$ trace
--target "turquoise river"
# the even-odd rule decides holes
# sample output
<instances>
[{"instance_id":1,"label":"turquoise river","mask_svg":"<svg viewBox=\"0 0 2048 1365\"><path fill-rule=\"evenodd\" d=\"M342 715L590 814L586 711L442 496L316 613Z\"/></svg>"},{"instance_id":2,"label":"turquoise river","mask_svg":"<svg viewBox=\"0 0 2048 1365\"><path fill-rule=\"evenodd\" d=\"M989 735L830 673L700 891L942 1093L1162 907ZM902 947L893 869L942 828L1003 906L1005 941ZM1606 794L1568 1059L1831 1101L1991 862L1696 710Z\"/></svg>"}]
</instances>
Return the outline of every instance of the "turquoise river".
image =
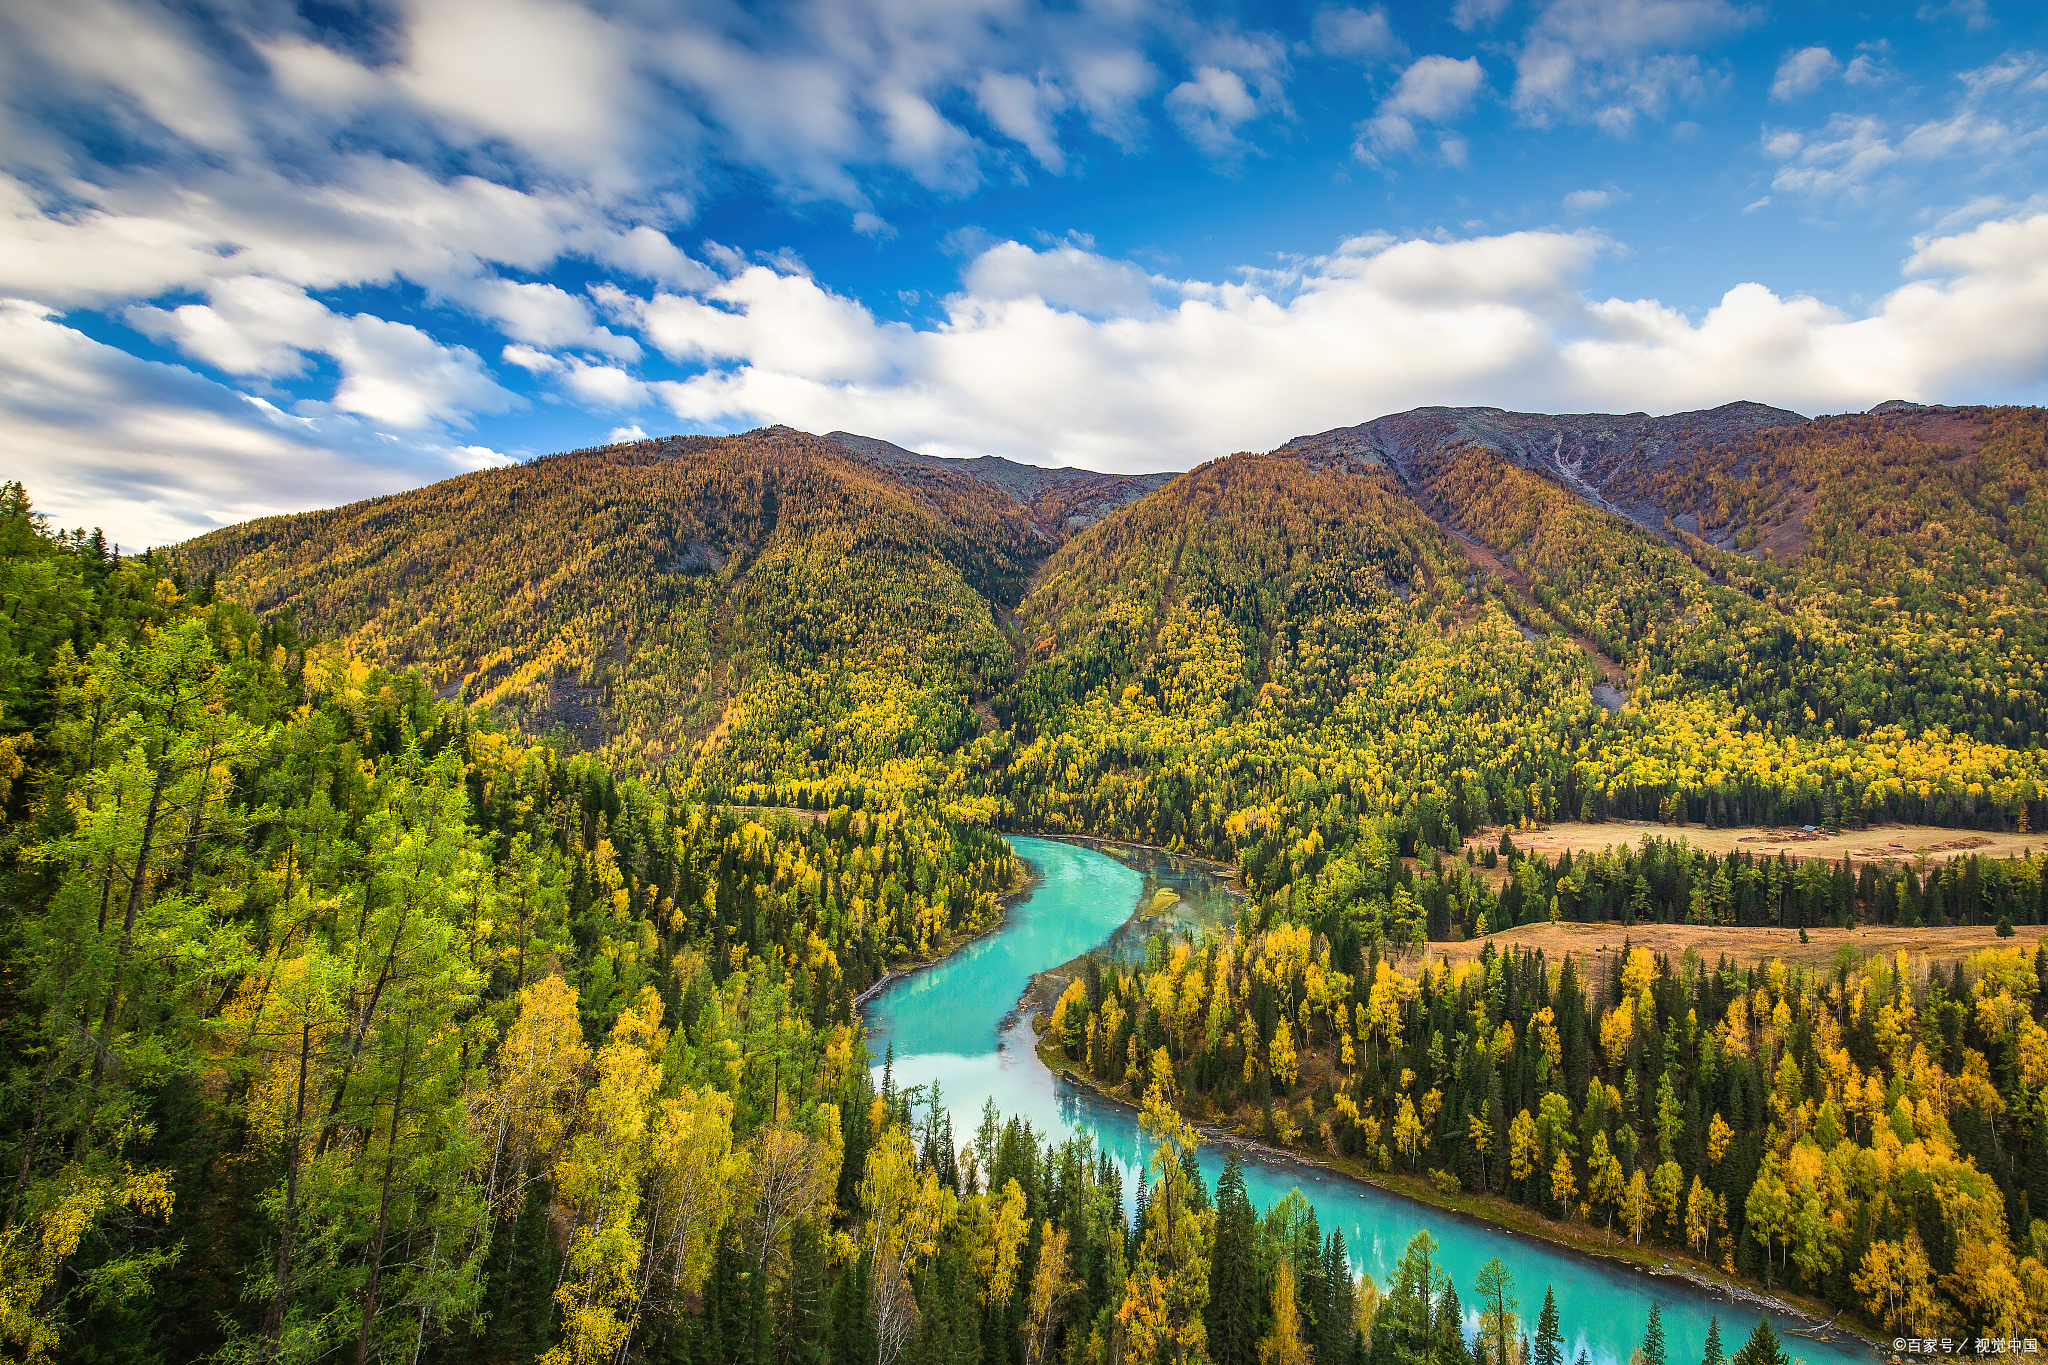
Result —
<instances>
[{"instance_id":1,"label":"turquoise river","mask_svg":"<svg viewBox=\"0 0 2048 1365\"><path fill-rule=\"evenodd\" d=\"M1188 863L1121 847L1114 857L1089 846L1017 837L1011 843L1039 879L1031 894L1012 907L1004 926L939 963L888 985L866 1008L871 1048L878 1061L890 1047L898 1086L938 1084L957 1137L965 1139L989 1098L1004 1115L1026 1118L1042 1136L1085 1130L1124 1165L1127 1198L1132 1194L1140 1146L1135 1114L1051 1073L1036 1056L1032 1031L1016 1007L1033 974L1110 943L1127 948L1131 934L1117 935L1138 905L1168 886L1183 898L1166 928L1190 929L1229 918L1228 896L1212 876ZM1468 1337L1477 1329L1471 1285L1485 1260L1498 1256L1514 1274L1526 1330L1531 1330L1547 1284L1555 1290L1572 1361L1583 1348L1593 1365L1621 1365L1640 1341L1651 1302L1662 1303L1672 1365L1687 1365L1701 1358L1711 1313L1721 1315L1723 1340L1731 1354L1753 1327L1756 1309L1715 1299L1683 1282L1583 1256L1415 1202L1356 1180L1282 1157L1246 1154L1242 1158L1250 1197L1262 1209L1297 1187L1314 1207L1324 1231L1341 1228L1357 1269L1384 1285L1405 1244L1418 1230L1430 1231L1468 1309ZM1873 1359L1868 1351L1793 1337L1785 1340L1786 1352L1809 1365L1837 1365ZM1212 1192L1224 1153L1205 1143L1199 1159Z\"/></svg>"}]
</instances>

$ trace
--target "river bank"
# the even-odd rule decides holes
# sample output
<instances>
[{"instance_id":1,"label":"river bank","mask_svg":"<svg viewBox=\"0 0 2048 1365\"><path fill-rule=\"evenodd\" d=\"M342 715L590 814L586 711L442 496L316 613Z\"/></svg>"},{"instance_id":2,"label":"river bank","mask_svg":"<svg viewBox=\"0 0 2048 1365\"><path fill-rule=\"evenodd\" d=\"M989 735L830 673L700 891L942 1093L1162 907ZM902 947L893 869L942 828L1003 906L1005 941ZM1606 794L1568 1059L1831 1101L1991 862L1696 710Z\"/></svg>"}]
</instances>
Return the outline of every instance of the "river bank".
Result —
<instances>
[{"instance_id":1,"label":"river bank","mask_svg":"<svg viewBox=\"0 0 2048 1365\"><path fill-rule=\"evenodd\" d=\"M957 1133L968 1132L988 1104L1047 1138L1084 1135L1123 1172L1127 1209L1149 1149L1131 1104L1042 1053L1032 1023L1059 994L1045 989L1132 926L1138 906L1152 906L1160 885L1146 870L1164 870L1213 909L1235 904L1216 894L1212 878L1175 854L1123 845L1123 861L1091 841L1020 838L1014 848L1043 877L1037 887L1012 899L1005 932L966 945L941 961L907 967L863 1008L873 1056L892 1051L897 1087L921 1087L931 1103L942 1099ZM1814 1365L1849 1365L1870 1359L1868 1348L1839 1326L1829 1339L1798 1340L1816 1324L1815 1305L1794 1294L1768 1299L1678 1254L1600 1243L1599 1229L1550 1224L1513 1204L1463 1194L1447 1197L1399 1172L1378 1172L1207 1124L1198 1160L1209 1183L1220 1178L1225 1149L1241 1151L1247 1192L1258 1210L1295 1195L1307 1200L1326 1232L1341 1232L1355 1266L1384 1283L1417 1231L1434 1235L1443 1271L1465 1285L1494 1257L1504 1261L1528 1293L1553 1287L1572 1359L1583 1351L1593 1365L1626 1365L1653 1302L1662 1302L1673 1360L1698 1359L1711 1317L1737 1299L1776 1319L1791 1348Z\"/></svg>"},{"instance_id":2,"label":"river bank","mask_svg":"<svg viewBox=\"0 0 2048 1365\"><path fill-rule=\"evenodd\" d=\"M1582 1258L1684 1283L1733 1304L1747 1304L1808 1325L1798 1336L1833 1344L1866 1347L1883 1356L1889 1343L1855 1325L1840 1322L1841 1313L1821 1301L1789 1290L1766 1290L1731 1278L1715 1266L1670 1249L1595 1238L1495 1194L1446 1193L1421 1176L1375 1170L1354 1159L1306 1152L1270 1143L1239 1129L1225 1128L1183 1111L1202 1140L1275 1161L1327 1172L1504 1235L1530 1237ZM1061 1054L1063 1049L1043 1037L1044 1015L1030 1019L1038 1039L1037 1058L1050 1072L1135 1115L1140 1107L1128 1096L1109 1089Z\"/></svg>"},{"instance_id":3,"label":"river bank","mask_svg":"<svg viewBox=\"0 0 2048 1365\"><path fill-rule=\"evenodd\" d=\"M1842 1314L1819 1300L1792 1290L1749 1284L1683 1250L1662 1246L1638 1246L1594 1228L1560 1222L1496 1194L1441 1190L1420 1174L1375 1170L1357 1159L1274 1144L1239 1127L1225 1127L1199 1115L1183 1111L1205 1142L1354 1181L1384 1193L1505 1235L1528 1237L1578 1257L1640 1274L1678 1281L1732 1304L1747 1304L1804 1324L1803 1338L1884 1352L1890 1342L1841 1321ZM1097 949L1091 949L1059 965L1035 972L1010 1016L1026 1021L1036 1059L1048 1072L1133 1115L1139 1111L1133 1097L1110 1090L1065 1056L1063 1048L1045 1038L1051 1008ZM1148 917L1142 901L1110 938L1124 936ZM1127 842L1068 836L1058 840L1086 846L1135 847ZM1154 849L1179 859L1187 856Z\"/></svg>"},{"instance_id":4,"label":"river bank","mask_svg":"<svg viewBox=\"0 0 2048 1365\"><path fill-rule=\"evenodd\" d=\"M998 913L991 924L945 943L936 954L891 967L879 978L856 996L851 1003L851 1009L858 1011L892 984L916 973L939 965L970 946L999 932L1008 926L1010 910L1035 894L1042 881L1031 863L1012 854L1019 867L1022 885L997 897Z\"/></svg>"}]
</instances>

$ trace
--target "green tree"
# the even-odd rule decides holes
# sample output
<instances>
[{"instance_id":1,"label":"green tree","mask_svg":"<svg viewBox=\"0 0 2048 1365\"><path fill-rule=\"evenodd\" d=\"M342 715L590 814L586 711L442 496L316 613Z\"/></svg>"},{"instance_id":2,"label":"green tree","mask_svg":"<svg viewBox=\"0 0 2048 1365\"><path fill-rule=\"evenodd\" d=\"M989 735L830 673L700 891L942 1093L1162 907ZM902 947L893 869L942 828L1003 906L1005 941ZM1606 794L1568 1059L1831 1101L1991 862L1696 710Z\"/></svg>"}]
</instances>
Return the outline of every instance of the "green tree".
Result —
<instances>
[{"instance_id":1,"label":"green tree","mask_svg":"<svg viewBox=\"0 0 2048 1365\"><path fill-rule=\"evenodd\" d=\"M1482 1265L1474 1284L1474 1291L1480 1305L1482 1316L1480 1334L1482 1341L1491 1336L1495 1362L1505 1362L1511 1359L1511 1349L1516 1332L1515 1313L1518 1303L1512 1296L1513 1275L1496 1256Z\"/></svg>"},{"instance_id":2,"label":"green tree","mask_svg":"<svg viewBox=\"0 0 2048 1365\"><path fill-rule=\"evenodd\" d=\"M1756 1327L1744 1345L1733 1358L1732 1365L1789 1365L1789 1360L1768 1320L1760 1317Z\"/></svg>"},{"instance_id":3,"label":"green tree","mask_svg":"<svg viewBox=\"0 0 2048 1365\"><path fill-rule=\"evenodd\" d=\"M1653 1302L1649 1312L1645 1333L1639 1351L1643 1365L1666 1365L1666 1340L1661 1314L1661 1305Z\"/></svg>"},{"instance_id":4,"label":"green tree","mask_svg":"<svg viewBox=\"0 0 2048 1365\"><path fill-rule=\"evenodd\" d=\"M1547 1285L1544 1305L1539 1317L1532 1358L1532 1365L1563 1365L1563 1349L1558 1314L1552 1288Z\"/></svg>"}]
</instances>

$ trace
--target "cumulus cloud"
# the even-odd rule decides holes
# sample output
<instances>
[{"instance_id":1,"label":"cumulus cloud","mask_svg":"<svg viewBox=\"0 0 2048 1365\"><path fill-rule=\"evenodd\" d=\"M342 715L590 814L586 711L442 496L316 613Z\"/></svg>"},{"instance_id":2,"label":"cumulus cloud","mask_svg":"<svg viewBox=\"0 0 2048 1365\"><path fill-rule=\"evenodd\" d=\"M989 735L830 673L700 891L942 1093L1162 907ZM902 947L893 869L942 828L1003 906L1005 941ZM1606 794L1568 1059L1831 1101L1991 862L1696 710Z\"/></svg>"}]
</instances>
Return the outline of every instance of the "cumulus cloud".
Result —
<instances>
[{"instance_id":1,"label":"cumulus cloud","mask_svg":"<svg viewBox=\"0 0 2048 1365\"><path fill-rule=\"evenodd\" d=\"M1287 65L1283 45L1269 34L1242 34L1228 29L1208 37L1196 51L1197 63L1192 77L1173 88L1164 99L1165 109L1191 143L1224 168L1238 161L1249 148L1239 136L1240 127L1261 115L1290 113L1283 88Z\"/></svg>"},{"instance_id":2,"label":"cumulus cloud","mask_svg":"<svg viewBox=\"0 0 2048 1365\"><path fill-rule=\"evenodd\" d=\"M414 429L438 422L463 424L473 412L503 412L522 401L493 382L472 350L440 344L420 329L367 314L341 316L296 288L258 276L217 281L206 304L186 304L171 310L137 306L126 311L127 320L139 330L229 374L264 378L301 373L306 367L305 351L323 352L337 364L341 377L331 401L302 403L298 409L309 414L329 410L356 414L385 425ZM542 335L549 330L544 300L518 326ZM614 338L638 356L638 346L628 338Z\"/></svg>"},{"instance_id":3,"label":"cumulus cloud","mask_svg":"<svg viewBox=\"0 0 2048 1365\"><path fill-rule=\"evenodd\" d=\"M1906 281L1863 316L1740 283L1698 319L1655 300L1588 297L1582 281L1611 243L1598 233L1527 232L1457 241L1360 237L1286 271L1241 272L1235 281L1162 280L1068 242L1043 248L1000 242L969 263L940 323L921 329L884 321L811 279L753 266L701 299L662 292L616 303L643 319L646 338L669 355L704 367L694 378L649 384L646 399L689 425L783 423L815 430L865 430L919 449L1125 469L1183 467L1234 449L1270 449L1290 436L1423 404L1483 403L1551 410L1677 410L1748 398L1811 411L1865 406L1889 396L1944 400L2037 390L2048 355L2048 215L2004 219L1924 243L1905 264Z\"/></svg>"},{"instance_id":4,"label":"cumulus cloud","mask_svg":"<svg viewBox=\"0 0 2048 1365\"><path fill-rule=\"evenodd\" d=\"M1477 58L1455 59L1438 54L1422 57L1406 69L1373 118L1360 125L1354 154L1373 165L1393 155L1413 155L1419 150L1421 135L1418 124L1445 124L1463 114L1486 79ZM1446 137L1438 143L1439 153L1455 164L1463 164L1463 141Z\"/></svg>"},{"instance_id":5,"label":"cumulus cloud","mask_svg":"<svg viewBox=\"0 0 2048 1365\"><path fill-rule=\"evenodd\" d=\"M1107 259L1071 242L1039 252L1016 242L1002 242L978 256L962 275L967 295L990 302L1034 298L1056 307L1094 316L1129 315L1149 310L1155 284L1148 274L1131 263Z\"/></svg>"},{"instance_id":6,"label":"cumulus cloud","mask_svg":"<svg viewBox=\"0 0 2048 1365\"><path fill-rule=\"evenodd\" d=\"M225 523L317 505L337 504L504 462L495 451L432 437L391 437L350 416L296 417L179 366L147 361L88 338L41 305L0 299L0 421L8 431L14 466L39 503L60 524L103 525L130 548L176 541Z\"/></svg>"},{"instance_id":7,"label":"cumulus cloud","mask_svg":"<svg viewBox=\"0 0 2048 1365\"><path fill-rule=\"evenodd\" d=\"M1813 92L1840 70L1842 65L1825 46L1810 46L1788 54L1780 63L1770 90L1770 98L1780 101L1789 101Z\"/></svg>"}]
</instances>

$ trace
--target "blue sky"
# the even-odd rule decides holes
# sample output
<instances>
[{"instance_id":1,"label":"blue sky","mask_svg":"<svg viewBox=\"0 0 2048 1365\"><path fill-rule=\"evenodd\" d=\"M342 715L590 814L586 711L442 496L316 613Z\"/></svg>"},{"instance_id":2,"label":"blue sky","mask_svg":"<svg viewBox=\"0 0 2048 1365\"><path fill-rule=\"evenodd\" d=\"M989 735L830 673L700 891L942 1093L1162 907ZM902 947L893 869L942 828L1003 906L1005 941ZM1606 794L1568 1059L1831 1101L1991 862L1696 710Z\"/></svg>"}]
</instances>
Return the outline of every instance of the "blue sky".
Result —
<instances>
[{"instance_id":1,"label":"blue sky","mask_svg":"<svg viewBox=\"0 0 2048 1365\"><path fill-rule=\"evenodd\" d=\"M1987 0L1889 6L1735 4L1727 0L1461 0L1445 6L908 0L678 5L517 0L197 6L81 0L0 13L0 425L39 504L66 523L102 524L128 544L160 543L253 515L333 503L624 434L843 426L930 451L1135 470L1171 468L1428 403L1664 412L1750 397L1817 413L1882 401L2043 402L2048 372L2048 208L2039 170L2048 123L2048 30L2041 7Z\"/></svg>"}]
</instances>

